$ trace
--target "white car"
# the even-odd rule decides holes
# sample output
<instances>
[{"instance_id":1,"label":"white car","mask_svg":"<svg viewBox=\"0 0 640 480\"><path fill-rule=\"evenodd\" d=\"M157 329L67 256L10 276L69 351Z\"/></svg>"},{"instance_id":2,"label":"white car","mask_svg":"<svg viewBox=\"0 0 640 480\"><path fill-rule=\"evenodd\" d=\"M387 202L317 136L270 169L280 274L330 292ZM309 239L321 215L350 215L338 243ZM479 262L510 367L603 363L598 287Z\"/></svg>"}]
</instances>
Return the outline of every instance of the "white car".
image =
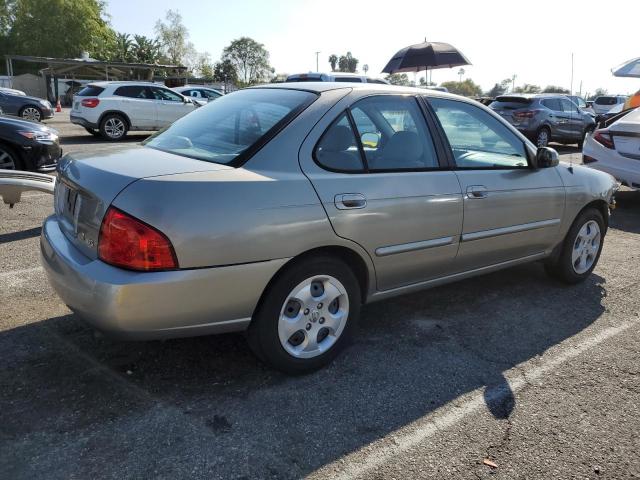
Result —
<instances>
[{"instance_id":1,"label":"white car","mask_svg":"<svg viewBox=\"0 0 640 480\"><path fill-rule=\"evenodd\" d=\"M119 140L125 137L128 131L142 130L144 131L159 130L194 110L198 105L189 98L161 85L148 82L95 82L87 85L75 95L70 116L71 122L83 126L90 133L96 136L100 134L108 140Z\"/></svg>"},{"instance_id":2,"label":"white car","mask_svg":"<svg viewBox=\"0 0 640 480\"><path fill-rule=\"evenodd\" d=\"M640 189L640 107L611 119L609 124L587 136L583 148L583 163L589 167L609 173L624 185L636 189Z\"/></svg>"},{"instance_id":3,"label":"white car","mask_svg":"<svg viewBox=\"0 0 640 480\"><path fill-rule=\"evenodd\" d=\"M209 102L217 99L221 97L223 93L212 88L198 85L186 85L179 87L173 88L173 90L183 95L191 98L201 106L205 105Z\"/></svg>"},{"instance_id":4,"label":"white car","mask_svg":"<svg viewBox=\"0 0 640 480\"><path fill-rule=\"evenodd\" d=\"M626 96L614 95L603 95L595 98L592 105L593 110L596 115L600 115L608 113L612 108L619 104L624 104L627 98Z\"/></svg>"}]
</instances>

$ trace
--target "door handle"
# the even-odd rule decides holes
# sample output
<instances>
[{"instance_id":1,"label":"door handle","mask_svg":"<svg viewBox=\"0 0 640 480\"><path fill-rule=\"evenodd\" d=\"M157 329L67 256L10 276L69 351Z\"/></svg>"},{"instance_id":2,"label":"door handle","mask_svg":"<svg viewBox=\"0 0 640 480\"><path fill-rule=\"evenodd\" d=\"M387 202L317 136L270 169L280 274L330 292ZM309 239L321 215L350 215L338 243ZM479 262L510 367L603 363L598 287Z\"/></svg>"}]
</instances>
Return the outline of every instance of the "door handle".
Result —
<instances>
[{"instance_id":1,"label":"door handle","mask_svg":"<svg viewBox=\"0 0 640 480\"><path fill-rule=\"evenodd\" d=\"M467 198L472 199L480 199L488 197L488 192L486 187L481 185L473 185L466 188Z\"/></svg>"},{"instance_id":2,"label":"door handle","mask_svg":"<svg viewBox=\"0 0 640 480\"><path fill-rule=\"evenodd\" d=\"M341 210L350 209L360 209L365 208L367 203L365 195L359 194L339 194L335 196L334 201L336 208Z\"/></svg>"}]
</instances>

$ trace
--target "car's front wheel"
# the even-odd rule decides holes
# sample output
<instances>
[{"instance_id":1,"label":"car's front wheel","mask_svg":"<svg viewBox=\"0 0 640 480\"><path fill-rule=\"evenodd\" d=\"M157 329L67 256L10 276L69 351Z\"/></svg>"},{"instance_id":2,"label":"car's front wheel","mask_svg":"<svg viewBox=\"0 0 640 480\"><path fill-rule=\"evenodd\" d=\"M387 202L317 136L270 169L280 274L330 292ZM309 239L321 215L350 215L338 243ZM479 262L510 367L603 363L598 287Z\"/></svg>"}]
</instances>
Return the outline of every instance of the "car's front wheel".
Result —
<instances>
[{"instance_id":1,"label":"car's front wheel","mask_svg":"<svg viewBox=\"0 0 640 480\"><path fill-rule=\"evenodd\" d=\"M38 107L34 106L26 106L20 111L20 115L23 119L33 121L40 122L43 116L41 111Z\"/></svg>"},{"instance_id":2,"label":"car's front wheel","mask_svg":"<svg viewBox=\"0 0 640 480\"><path fill-rule=\"evenodd\" d=\"M573 284L583 281L590 275L596 266L600 256L606 230L604 220L601 212L594 208L588 208L577 217L566 236L558 256L552 260L548 260L545 264L548 273L566 283Z\"/></svg>"},{"instance_id":3,"label":"car's front wheel","mask_svg":"<svg viewBox=\"0 0 640 480\"><path fill-rule=\"evenodd\" d=\"M126 135L128 131L128 125L126 120L119 114L107 114L102 120L100 124L100 132L105 139L115 141L123 139Z\"/></svg>"},{"instance_id":4,"label":"car's front wheel","mask_svg":"<svg viewBox=\"0 0 640 480\"><path fill-rule=\"evenodd\" d=\"M340 260L325 256L304 259L282 272L268 288L248 330L248 341L255 354L266 363L286 373L301 374L316 370L332 361L348 341L354 329L360 311L361 299L360 287L357 279L349 267Z\"/></svg>"}]
</instances>

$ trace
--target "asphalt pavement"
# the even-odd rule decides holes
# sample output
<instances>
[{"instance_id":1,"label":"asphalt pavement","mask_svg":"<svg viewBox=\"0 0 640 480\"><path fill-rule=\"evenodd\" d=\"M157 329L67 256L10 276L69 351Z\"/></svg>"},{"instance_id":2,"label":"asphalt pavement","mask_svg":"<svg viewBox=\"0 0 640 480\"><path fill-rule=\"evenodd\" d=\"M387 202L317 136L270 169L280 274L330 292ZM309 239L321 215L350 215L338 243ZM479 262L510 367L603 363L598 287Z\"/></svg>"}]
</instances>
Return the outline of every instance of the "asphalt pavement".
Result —
<instances>
[{"instance_id":1,"label":"asphalt pavement","mask_svg":"<svg viewBox=\"0 0 640 480\"><path fill-rule=\"evenodd\" d=\"M289 377L265 367L251 354L241 334L152 342L120 342L99 335L74 316L52 291L38 262L38 239L42 220L52 212L52 197L31 192L11 210L0 204L0 470L0 477L9 479L166 478L246 479L261 478L367 479L458 478L540 479L591 478L623 479L640 477L640 192L622 191L619 196L598 268L584 284L568 287L548 278L540 264L531 264L363 307L358 337L330 367L304 377ZM49 123L60 131L66 152L122 147L90 136L60 115ZM574 147L559 147L563 158L579 162L580 154ZM135 133L127 142L141 141L147 135Z\"/></svg>"}]
</instances>

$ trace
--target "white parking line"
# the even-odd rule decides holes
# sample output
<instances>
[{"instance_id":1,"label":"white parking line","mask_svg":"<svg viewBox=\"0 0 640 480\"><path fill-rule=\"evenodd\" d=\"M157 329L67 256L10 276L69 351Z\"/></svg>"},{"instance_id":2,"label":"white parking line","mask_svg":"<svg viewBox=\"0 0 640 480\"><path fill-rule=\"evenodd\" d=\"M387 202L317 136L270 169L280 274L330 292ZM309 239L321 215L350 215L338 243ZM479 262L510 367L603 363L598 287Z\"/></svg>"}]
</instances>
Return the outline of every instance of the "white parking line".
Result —
<instances>
[{"instance_id":1,"label":"white parking line","mask_svg":"<svg viewBox=\"0 0 640 480\"><path fill-rule=\"evenodd\" d=\"M364 476L371 470L383 465L402 453L420 444L435 434L456 424L486 406L486 401L482 389L478 389L462 397L461 401L455 402L452 408L447 408L443 413L438 413L440 409L387 436L352 453L331 464L324 467L310 475L311 477L320 476L324 478L349 479ZM574 346L566 346L564 350L545 361L544 357L537 366L523 372L523 363L506 372L509 385L513 393L520 390L533 380L538 380L563 364L610 338L623 332L635 324L634 322L627 322L615 327L605 329ZM495 391L490 400L497 401L510 393L506 387Z\"/></svg>"},{"instance_id":2,"label":"white parking line","mask_svg":"<svg viewBox=\"0 0 640 480\"><path fill-rule=\"evenodd\" d=\"M20 269L5 271L0 272L0 279L4 279L14 277L20 277L24 275L27 275L31 273L40 272L44 269L40 266L24 269Z\"/></svg>"}]
</instances>

